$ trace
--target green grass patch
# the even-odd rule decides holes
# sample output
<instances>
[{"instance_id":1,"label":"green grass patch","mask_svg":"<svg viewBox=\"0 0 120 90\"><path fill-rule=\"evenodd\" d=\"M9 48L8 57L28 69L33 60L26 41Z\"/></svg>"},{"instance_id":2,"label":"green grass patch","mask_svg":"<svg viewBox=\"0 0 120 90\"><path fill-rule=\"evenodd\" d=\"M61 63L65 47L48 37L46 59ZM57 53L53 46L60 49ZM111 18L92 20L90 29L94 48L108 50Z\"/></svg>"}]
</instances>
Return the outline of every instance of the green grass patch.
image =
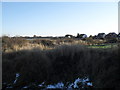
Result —
<instances>
[{"instance_id":1,"label":"green grass patch","mask_svg":"<svg viewBox=\"0 0 120 90\"><path fill-rule=\"evenodd\" d=\"M110 44L106 45L89 45L88 48L110 48L117 47L117 44Z\"/></svg>"}]
</instances>

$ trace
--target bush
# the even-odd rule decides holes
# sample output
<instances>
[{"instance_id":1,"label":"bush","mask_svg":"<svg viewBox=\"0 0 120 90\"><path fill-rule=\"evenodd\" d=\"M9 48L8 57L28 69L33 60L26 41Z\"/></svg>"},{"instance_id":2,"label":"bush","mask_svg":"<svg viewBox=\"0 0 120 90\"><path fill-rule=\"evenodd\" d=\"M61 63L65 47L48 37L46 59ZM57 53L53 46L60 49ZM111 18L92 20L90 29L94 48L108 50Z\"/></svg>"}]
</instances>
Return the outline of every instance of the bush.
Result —
<instances>
[{"instance_id":1,"label":"bush","mask_svg":"<svg viewBox=\"0 0 120 90\"><path fill-rule=\"evenodd\" d=\"M14 52L15 48L13 47L17 46L20 47L24 46L25 43L27 43L27 40L23 38L19 37L9 37L6 36L2 37L2 49L4 53L6 50L13 50Z\"/></svg>"}]
</instances>

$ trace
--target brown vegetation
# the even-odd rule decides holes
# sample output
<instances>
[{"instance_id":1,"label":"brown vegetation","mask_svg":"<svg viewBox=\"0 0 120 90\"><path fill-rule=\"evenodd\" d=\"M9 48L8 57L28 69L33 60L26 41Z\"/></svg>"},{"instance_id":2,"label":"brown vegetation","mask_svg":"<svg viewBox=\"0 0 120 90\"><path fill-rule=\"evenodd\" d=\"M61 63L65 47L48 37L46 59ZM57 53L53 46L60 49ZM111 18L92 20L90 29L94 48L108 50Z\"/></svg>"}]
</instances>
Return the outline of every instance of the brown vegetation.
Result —
<instances>
[{"instance_id":1,"label":"brown vegetation","mask_svg":"<svg viewBox=\"0 0 120 90\"><path fill-rule=\"evenodd\" d=\"M93 83L93 88L120 88L120 59L119 55L120 51L120 45L116 48L108 48L104 49L96 48L98 49L89 48L85 45L98 44L100 44L106 42L103 40L98 40L90 38L87 38L84 40L70 38L54 39L45 39L27 40L23 38L18 37L14 38L7 37L3 37L2 40L2 61L3 71L2 76L3 74L3 79L2 84L3 82L3 88L5 88L9 86L11 86L15 89L20 89L28 85L32 88L33 88L37 87L39 83L45 82L46 85L53 84L62 81L66 86L67 82L73 82L76 78L89 77L91 82ZM15 77L16 73L19 73L20 75L16 83L14 84Z\"/></svg>"},{"instance_id":2,"label":"brown vegetation","mask_svg":"<svg viewBox=\"0 0 120 90\"><path fill-rule=\"evenodd\" d=\"M69 40L69 38L59 39L34 39L36 40L32 39L34 40L29 40L19 37L13 37L15 38L11 37L13 38L5 36L2 38L2 51L5 52L12 52L22 50L26 50L30 49L29 50L34 48L38 48L42 50L52 49L58 46L65 45L78 44L83 45L87 45L87 42L82 40L74 39L70 38Z\"/></svg>"},{"instance_id":3,"label":"brown vegetation","mask_svg":"<svg viewBox=\"0 0 120 90\"><path fill-rule=\"evenodd\" d=\"M79 77L83 77L88 76L93 83L93 87L96 88L120 88L120 72L119 74L120 67L119 54L120 48L106 49L98 49L86 48L85 46L75 45L70 46L66 45L64 45L51 50L47 50L43 51L39 49L27 50L20 51L9 53L3 53L3 86L4 88L9 85L16 89L19 89L27 85L31 85L34 83L35 87L36 86L44 81L46 85L51 84L62 81L62 82L66 83L67 82L71 82L75 80L75 79ZM15 79L15 74L17 73L21 74L16 83L17 84L13 84L13 82Z\"/></svg>"}]
</instances>

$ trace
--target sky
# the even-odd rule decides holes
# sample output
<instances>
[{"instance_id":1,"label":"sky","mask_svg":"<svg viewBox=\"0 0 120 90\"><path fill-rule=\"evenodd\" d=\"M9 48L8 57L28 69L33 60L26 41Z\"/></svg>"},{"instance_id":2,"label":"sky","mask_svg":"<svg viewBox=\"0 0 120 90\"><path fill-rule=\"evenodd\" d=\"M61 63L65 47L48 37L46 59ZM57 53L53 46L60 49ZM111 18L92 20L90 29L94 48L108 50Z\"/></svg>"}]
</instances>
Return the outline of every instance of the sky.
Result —
<instances>
[{"instance_id":1,"label":"sky","mask_svg":"<svg viewBox=\"0 0 120 90\"><path fill-rule=\"evenodd\" d=\"M118 3L116 2L3 2L2 5L2 35L17 36L31 36L35 35L40 36L63 36L67 34L77 35L77 33L91 35L96 35L103 32L105 33L114 32L118 33Z\"/></svg>"}]
</instances>

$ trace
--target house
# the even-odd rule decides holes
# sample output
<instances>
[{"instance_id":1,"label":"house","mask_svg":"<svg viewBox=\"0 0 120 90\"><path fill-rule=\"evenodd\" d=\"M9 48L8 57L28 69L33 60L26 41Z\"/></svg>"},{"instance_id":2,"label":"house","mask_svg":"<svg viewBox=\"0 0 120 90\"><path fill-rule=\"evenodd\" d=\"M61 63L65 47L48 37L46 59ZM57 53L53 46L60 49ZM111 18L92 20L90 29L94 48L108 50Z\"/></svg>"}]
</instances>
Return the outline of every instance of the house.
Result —
<instances>
[{"instance_id":1,"label":"house","mask_svg":"<svg viewBox=\"0 0 120 90\"><path fill-rule=\"evenodd\" d=\"M105 37L106 39L110 39L117 38L118 35L116 33L112 32L113 33L108 33Z\"/></svg>"},{"instance_id":2,"label":"house","mask_svg":"<svg viewBox=\"0 0 120 90\"><path fill-rule=\"evenodd\" d=\"M96 39L104 39L106 35L105 33L98 33L98 36L97 34Z\"/></svg>"},{"instance_id":3,"label":"house","mask_svg":"<svg viewBox=\"0 0 120 90\"><path fill-rule=\"evenodd\" d=\"M80 34L80 38L83 39L87 38L87 35L85 34Z\"/></svg>"},{"instance_id":4,"label":"house","mask_svg":"<svg viewBox=\"0 0 120 90\"><path fill-rule=\"evenodd\" d=\"M73 38L75 36L68 34L66 35L64 36L68 38Z\"/></svg>"},{"instance_id":5,"label":"house","mask_svg":"<svg viewBox=\"0 0 120 90\"><path fill-rule=\"evenodd\" d=\"M77 38L83 39L87 38L87 35L85 34L79 34L78 33Z\"/></svg>"},{"instance_id":6,"label":"house","mask_svg":"<svg viewBox=\"0 0 120 90\"><path fill-rule=\"evenodd\" d=\"M105 38L108 43L116 43L117 41L117 39L118 35L116 33L112 32L113 33L108 33L105 37Z\"/></svg>"}]
</instances>

